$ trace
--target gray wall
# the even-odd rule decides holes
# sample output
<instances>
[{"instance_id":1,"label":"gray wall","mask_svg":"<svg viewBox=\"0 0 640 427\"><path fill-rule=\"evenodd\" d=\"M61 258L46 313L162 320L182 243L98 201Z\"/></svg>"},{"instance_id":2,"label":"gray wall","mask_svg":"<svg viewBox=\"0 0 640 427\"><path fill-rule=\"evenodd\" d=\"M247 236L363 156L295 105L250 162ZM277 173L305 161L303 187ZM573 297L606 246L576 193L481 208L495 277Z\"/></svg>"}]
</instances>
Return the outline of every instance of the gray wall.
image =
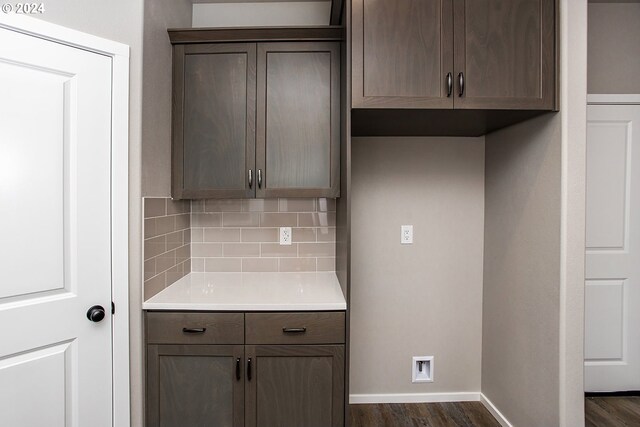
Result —
<instances>
[{"instance_id":1,"label":"gray wall","mask_svg":"<svg viewBox=\"0 0 640 427\"><path fill-rule=\"evenodd\" d=\"M476 392L480 390L482 279L484 192L484 137L478 138L354 138L352 157L352 245L350 394L366 394ZM435 355L435 379L433 383L411 384L411 356ZM414 225L414 245L400 245L400 227L403 223Z\"/></svg>"},{"instance_id":2,"label":"gray wall","mask_svg":"<svg viewBox=\"0 0 640 427\"><path fill-rule=\"evenodd\" d=\"M269 1L251 2L212 2L193 5L193 27L272 26L287 26L296 25L305 26L328 25L330 17L331 2L325 0L315 1L296 1L274 2Z\"/></svg>"},{"instance_id":3,"label":"gray wall","mask_svg":"<svg viewBox=\"0 0 640 427\"><path fill-rule=\"evenodd\" d=\"M561 154L560 115L548 115L490 134L486 138L485 226L482 364L482 391L501 411L514 426L558 426L559 412L558 399L559 377L559 313L561 178Z\"/></svg>"},{"instance_id":4,"label":"gray wall","mask_svg":"<svg viewBox=\"0 0 640 427\"><path fill-rule=\"evenodd\" d=\"M633 3L589 3L588 10L588 93L640 93L640 0Z\"/></svg>"},{"instance_id":5,"label":"gray wall","mask_svg":"<svg viewBox=\"0 0 640 427\"><path fill-rule=\"evenodd\" d=\"M142 62L143 5L142 0L115 0L111 1L91 0L57 0L46 3L46 12L41 16L34 16L63 26L130 45L130 94L129 133L129 238L130 316L131 390L132 427L142 426L142 345L141 294L142 290L141 277L142 262L141 257L141 202L140 173Z\"/></svg>"},{"instance_id":6,"label":"gray wall","mask_svg":"<svg viewBox=\"0 0 640 427\"><path fill-rule=\"evenodd\" d=\"M142 90L142 196L155 197L169 197L171 189L171 142L172 50L166 28L182 28L191 26L192 6L190 0L144 0L144 44L143 67L144 76Z\"/></svg>"},{"instance_id":7,"label":"gray wall","mask_svg":"<svg viewBox=\"0 0 640 427\"><path fill-rule=\"evenodd\" d=\"M561 19L560 50L561 64L560 113L546 115L486 136L485 229L482 366L482 394L515 426L551 426L584 427L583 351L584 319L585 179L587 25L587 1L560 0Z\"/></svg>"}]
</instances>

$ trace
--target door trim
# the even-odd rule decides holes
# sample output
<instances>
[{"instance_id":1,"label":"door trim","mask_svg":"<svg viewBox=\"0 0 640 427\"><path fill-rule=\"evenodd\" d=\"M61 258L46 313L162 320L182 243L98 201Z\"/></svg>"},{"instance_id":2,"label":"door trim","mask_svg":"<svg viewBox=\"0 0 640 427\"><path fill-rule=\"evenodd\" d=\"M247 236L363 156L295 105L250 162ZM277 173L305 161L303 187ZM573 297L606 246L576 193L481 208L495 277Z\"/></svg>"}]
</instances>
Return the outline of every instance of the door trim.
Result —
<instances>
[{"instance_id":1,"label":"door trim","mask_svg":"<svg viewBox=\"0 0 640 427\"><path fill-rule=\"evenodd\" d=\"M112 421L114 426L130 425L129 325L128 230L128 164L129 88L129 46L26 16L0 14L0 28L25 34L107 56L112 58L112 99L111 146L111 242L112 299L116 308L116 315L112 316L112 379L113 383L112 410Z\"/></svg>"},{"instance_id":2,"label":"door trim","mask_svg":"<svg viewBox=\"0 0 640 427\"><path fill-rule=\"evenodd\" d=\"M625 105L629 105L640 104L640 94L587 94L587 104L590 105L604 104Z\"/></svg>"}]
</instances>

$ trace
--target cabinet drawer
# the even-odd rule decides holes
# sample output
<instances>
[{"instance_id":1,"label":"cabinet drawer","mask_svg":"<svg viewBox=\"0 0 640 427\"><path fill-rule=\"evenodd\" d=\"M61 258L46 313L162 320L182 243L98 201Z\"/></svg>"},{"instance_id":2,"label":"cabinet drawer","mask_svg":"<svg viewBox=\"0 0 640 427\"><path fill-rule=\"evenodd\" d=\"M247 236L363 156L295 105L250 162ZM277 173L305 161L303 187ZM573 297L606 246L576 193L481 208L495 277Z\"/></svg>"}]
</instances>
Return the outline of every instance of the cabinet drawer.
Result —
<instances>
[{"instance_id":1,"label":"cabinet drawer","mask_svg":"<svg viewBox=\"0 0 640 427\"><path fill-rule=\"evenodd\" d=\"M147 331L146 341L150 344L244 344L244 313L193 313L171 312L147 312Z\"/></svg>"},{"instance_id":2,"label":"cabinet drawer","mask_svg":"<svg viewBox=\"0 0 640 427\"><path fill-rule=\"evenodd\" d=\"M246 313L246 344L329 344L345 342L345 312L306 312L304 313Z\"/></svg>"}]
</instances>

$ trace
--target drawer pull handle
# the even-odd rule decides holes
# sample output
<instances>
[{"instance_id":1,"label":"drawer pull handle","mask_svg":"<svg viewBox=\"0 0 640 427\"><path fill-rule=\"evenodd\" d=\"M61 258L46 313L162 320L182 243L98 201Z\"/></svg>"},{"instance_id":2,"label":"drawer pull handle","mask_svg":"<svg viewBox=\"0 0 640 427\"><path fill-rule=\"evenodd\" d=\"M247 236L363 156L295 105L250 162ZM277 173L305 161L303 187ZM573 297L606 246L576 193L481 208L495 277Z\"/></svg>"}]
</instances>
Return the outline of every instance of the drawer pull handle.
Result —
<instances>
[{"instance_id":1,"label":"drawer pull handle","mask_svg":"<svg viewBox=\"0 0 640 427\"><path fill-rule=\"evenodd\" d=\"M236 379L239 381L241 378L240 366L241 360L242 359L238 358L236 360Z\"/></svg>"},{"instance_id":2,"label":"drawer pull handle","mask_svg":"<svg viewBox=\"0 0 640 427\"><path fill-rule=\"evenodd\" d=\"M250 382L252 379L252 359L250 358L248 358L247 369L247 378Z\"/></svg>"},{"instance_id":3,"label":"drawer pull handle","mask_svg":"<svg viewBox=\"0 0 640 427\"><path fill-rule=\"evenodd\" d=\"M182 329L183 333L194 334L200 334L205 333L206 329L207 328L184 328Z\"/></svg>"},{"instance_id":4,"label":"drawer pull handle","mask_svg":"<svg viewBox=\"0 0 640 427\"><path fill-rule=\"evenodd\" d=\"M283 333L305 333L306 331L306 327L298 328L290 328L284 327L283 329Z\"/></svg>"}]
</instances>

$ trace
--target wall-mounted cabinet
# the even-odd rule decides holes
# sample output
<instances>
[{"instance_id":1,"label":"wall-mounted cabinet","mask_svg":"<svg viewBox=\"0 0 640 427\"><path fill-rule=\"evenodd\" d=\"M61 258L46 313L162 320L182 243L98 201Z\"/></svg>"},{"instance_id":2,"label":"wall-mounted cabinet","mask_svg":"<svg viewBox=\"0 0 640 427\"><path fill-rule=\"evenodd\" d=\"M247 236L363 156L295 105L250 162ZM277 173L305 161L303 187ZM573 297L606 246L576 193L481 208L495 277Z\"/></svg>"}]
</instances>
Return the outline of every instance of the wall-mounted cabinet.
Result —
<instances>
[{"instance_id":1,"label":"wall-mounted cabinet","mask_svg":"<svg viewBox=\"0 0 640 427\"><path fill-rule=\"evenodd\" d=\"M447 81L449 76L453 85L453 14L450 0L404 0L394 1L372 0L352 0L352 108L453 108L453 97Z\"/></svg>"},{"instance_id":2,"label":"wall-mounted cabinet","mask_svg":"<svg viewBox=\"0 0 640 427\"><path fill-rule=\"evenodd\" d=\"M247 178L248 172L255 169L256 44L200 44L196 45L179 45L174 47L173 160L173 198L224 197L253 197L256 191Z\"/></svg>"},{"instance_id":3,"label":"wall-mounted cabinet","mask_svg":"<svg viewBox=\"0 0 640 427\"><path fill-rule=\"evenodd\" d=\"M401 0L390 2L379 0L352 0L352 103L355 135L432 134L457 135L477 135L557 108L556 81L555 0ZM412 110L445 110L419 114ZM398 111L409 110L405 118ZM452 113L451 110L468 110L463 113Z\"/></svg>"},{"instance_id":4,"label":"wall-mounted cabinet","mask_svg":"<svg viewBox=\"0 0 640 427\"><path fill-rule=\"evenodd\" d=\"M340 104L340 44L332 41L304 41L304 33L285 42L192 43L176 42L176 32L171 33L174 44L173 59L173 130L172 193L173 199L194 198L335 197L339 196ZM194 31L182 31L192 36ZM264 30L266 39L270 30Z\"/></svg>"}]
</instances>

